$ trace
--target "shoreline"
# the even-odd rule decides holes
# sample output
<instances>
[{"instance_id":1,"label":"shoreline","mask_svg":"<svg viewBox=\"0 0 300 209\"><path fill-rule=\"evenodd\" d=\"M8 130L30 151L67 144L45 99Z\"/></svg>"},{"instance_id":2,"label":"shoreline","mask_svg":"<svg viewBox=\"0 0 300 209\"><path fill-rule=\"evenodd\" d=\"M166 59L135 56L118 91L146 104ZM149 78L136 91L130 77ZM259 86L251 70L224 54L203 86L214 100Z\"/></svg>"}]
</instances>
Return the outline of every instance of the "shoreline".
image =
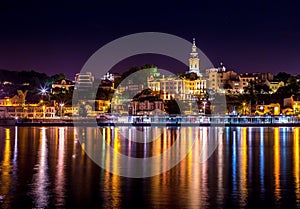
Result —
<instances>
[{"instance_id":1,"label":"shoreline","mask_svg":"<svg viewBox=\"0 0 300 209\"><path fill-rule=\"evenodd\" d=\"M241 116L243 117L227 117L229 116L222 117L210 116L192 117L167 117L156 119L158 118L138 119L140 120L134 119L129 120L129 118L124 116L125 117L119 117L113 118L106 120L101 120L94 118L60 118L52 119L39 118L33 119L21 119L17 120L12 118L0 121L0 126L40 126L89 126L100 127L117 126L124 127L128 126L145 127L205 127L211 126L216 127L286 127L300 127L300 118L292 116L279 116L257 117Z\"/></svg>"},{"instance_id":2,"label":"shoreline","mask_svg":"<svg viewBox=\"0 0 300 209\"><path fill-rule=\"evenodd\" d=\"M44 122L34 122L30 123L26 122L27 123L18 123L11 125L2 125L5 126L30 127L30 126L37 127L42 127L44 126L49 127L53 126L68 127L80 126L95 127L131 127L129 126L138 127L210 127L208 126L215 127L300 127L300 123L263 123L259 124L255 123L222 123L176 123L178 124L170 123L164 123L166 124L160 123L100 123L92 122L78 123L78 121L75 125L73 122L58 122L54 123ZM1 124L0 127L2 126Z\"/></svg>"}]
</instances>

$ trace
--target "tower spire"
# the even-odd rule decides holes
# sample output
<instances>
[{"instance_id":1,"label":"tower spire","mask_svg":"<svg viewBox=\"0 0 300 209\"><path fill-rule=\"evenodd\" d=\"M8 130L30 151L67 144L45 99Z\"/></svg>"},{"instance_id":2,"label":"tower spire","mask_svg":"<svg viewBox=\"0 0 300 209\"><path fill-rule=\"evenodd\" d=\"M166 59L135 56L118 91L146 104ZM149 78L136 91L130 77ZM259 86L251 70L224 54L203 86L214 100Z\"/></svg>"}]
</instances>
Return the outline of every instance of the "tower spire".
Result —
<instances>
[{"instance_id":1,"label":"tower spire","mask_svg":"<svg viewBox=\"0 0 300 209\"><path fill-rule=\"evenodd\" d=\"M192 72L197 74L197 75L201 77L202 76L200 72L199 65L199 61L197 49L195 38L193 38L192 50L190 54L189 63L189 73L193 73Z\"/></svg>"},{"instance_id":2,"label":"tower spire","mask_svg":"<svg viewBox=\"0 0 300 209\"><path fill-rule=\"evenodd\" d=\"M192 58L197 58L198 56L197 49L196 45L195 38L193 38L192 53L191 51L190 56Z\"/></svg>"}]
</instances>

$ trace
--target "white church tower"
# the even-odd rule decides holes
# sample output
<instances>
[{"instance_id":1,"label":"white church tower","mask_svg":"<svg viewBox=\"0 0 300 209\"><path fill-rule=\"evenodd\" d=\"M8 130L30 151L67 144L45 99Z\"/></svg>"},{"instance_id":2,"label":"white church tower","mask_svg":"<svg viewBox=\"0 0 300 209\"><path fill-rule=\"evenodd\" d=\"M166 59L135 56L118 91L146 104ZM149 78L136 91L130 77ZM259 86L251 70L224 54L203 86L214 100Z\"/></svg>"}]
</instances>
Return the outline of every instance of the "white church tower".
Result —
<instances>
[{"instance_id":1,"label":"white church tower","mask_svg":"<svg viewBox=\"0 0 300 209\"><path fill-rule=\"evenodd\" d=\"M200 72L200 68L198 55L197 48L195 42L195 38L193 38L192 52L190 53L189 64L189 71L186 73L192 73L192 72L197 74L197 76L202 77L201 73Z\"/></svg>"}]
</instances>

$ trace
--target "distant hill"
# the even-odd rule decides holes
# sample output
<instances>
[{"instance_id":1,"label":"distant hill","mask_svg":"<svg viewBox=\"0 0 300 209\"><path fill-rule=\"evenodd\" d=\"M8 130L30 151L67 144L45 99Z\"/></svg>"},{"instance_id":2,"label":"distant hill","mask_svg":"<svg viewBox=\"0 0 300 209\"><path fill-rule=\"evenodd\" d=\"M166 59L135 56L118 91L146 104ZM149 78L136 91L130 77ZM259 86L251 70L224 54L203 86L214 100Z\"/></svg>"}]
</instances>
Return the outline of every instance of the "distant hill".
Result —
<instances>
[{"instance_id":1,"label":"distant hill","mask_svg":"<svg viewBox=\"0 0 300 209\"><path fill-rule=\"evenodd\" d=\"M8 70L0 69L0 83L2 83L6 81L18 85L20 85L25 83L29 83L31 86L48 85L54 81L57 80L66 78L64 74L57 74L53 76L48 76L47 74L34 71L12 71Z\"/></svg>"},{"instance_id":2,"label":"distant hill","mask_svg":"<svg viewBox=\"0 0 300 209\"><path fill-rule=\"evenodd\" d=\"M49 89L50 89L51 86L53 81L62 80L60 79L65 79L66 76L63 74L57 74L52 76L48 76L47 74L34 71L12 71L8 70L0 69L0 98L4 98L5 96L9 96L9 97L13 96L17 94L17 90L24 90L22 91L28 90L28 95L27 97L29 98L38 93L38 89L45 87Z\"/></svg>"}]
</instances>

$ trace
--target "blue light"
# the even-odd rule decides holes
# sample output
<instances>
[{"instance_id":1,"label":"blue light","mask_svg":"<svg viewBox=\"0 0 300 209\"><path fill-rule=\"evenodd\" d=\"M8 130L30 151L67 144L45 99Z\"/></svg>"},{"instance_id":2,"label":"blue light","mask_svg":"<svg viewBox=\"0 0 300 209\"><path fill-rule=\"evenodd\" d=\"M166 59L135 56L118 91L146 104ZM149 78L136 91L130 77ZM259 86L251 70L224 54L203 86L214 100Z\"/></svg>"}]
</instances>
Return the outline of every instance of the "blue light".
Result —
<instances>
[{"instance_id":1,"label":"blue light","mask_svg":"<svg viewBox=\"0 0 300 209\"><path fill-rule=\"evenodd\" d=\"M262 192L264 192L264 128L261 127L260 130L260 184Z\"/></svg>"},{"instance_id":2,"label":"blue light","mask_svg":"<svg viewBox=\"0 0 300 209\"><path fill-rule=\"evenodd\" d=\"M46 95L48 92L48 88L44 86L45 87L41 87L39 90L40 94L42 95Z\"/></svg>"},{"instance_id":3,"label":"blue light","mask_svg":"<svg viewBox=\"0 0 300 209\"><path fill-rule=\"evenodd\" d=\"M233 131L233 143L232 147L233 149L232 164L232 176L233 190L236 191L237 189L237 180L236 173L237 171L236 172L237 167L236 169L237 164L236 161L237 161L236 156L236 131Z\"/></svg>"}]
</instances>

